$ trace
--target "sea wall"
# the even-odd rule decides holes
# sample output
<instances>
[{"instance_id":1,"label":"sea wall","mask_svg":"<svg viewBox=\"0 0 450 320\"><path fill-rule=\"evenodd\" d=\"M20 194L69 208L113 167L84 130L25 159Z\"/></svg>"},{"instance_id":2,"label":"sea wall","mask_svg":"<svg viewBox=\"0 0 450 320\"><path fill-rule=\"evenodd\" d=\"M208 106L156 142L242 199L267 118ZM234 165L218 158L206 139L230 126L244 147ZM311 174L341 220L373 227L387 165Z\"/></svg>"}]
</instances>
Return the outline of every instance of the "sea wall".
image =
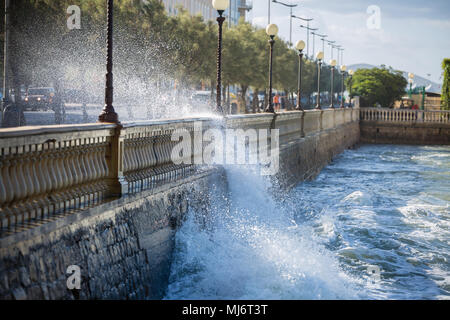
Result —
<instances>
[{"instance_id":1,"label":"sea wall","mask_svg":"<svg viewBox=\"0 0 450 320\"><path fill-rule=\"evenodd\" d=\"M395 144L434 145L450 145L450 111L433 111L411 110L401 110L365 108L361 110L361 121L360 126L362 143Z\"/></svg>"},{"instance_id":2,"label":"sea wall","mask_svg":"<svg viewBox=\"0 0 450 320\"><path fill-rule=\"evenodd\" d=\"M122 199L118 199L81 212L72 214L27 230L0 239L0 299L158 299L162 297L167 284L175 233L187 211L191 209L199 214L204 213L209 206L209 196L213 185L222 186L222 193L225 180L220 169L212 169L161 187ZM66 273L68 267L74 265L80 267L81 283L80 290L68 290L67 281L71 274Z\"/></svg>"},{"instance_id":3,"label":"sea wall","mask_svg":"<svg viewBox=\"0 0 450 320\"><path fill-rule=\"evenodd\" d=\"M25 128L20 132L0 131L1 160L0 165L0 192L12 182L15 188L0 197L2 224L0 243L0 299L161 299L167 285L176 231L190 210L196 213L199 222L207 219L213 197L222 198L227 192L226 174L221 165L173 164L170 160L171 151L175 144L170 137L176 129L185 128L191 136L213 128L279 130L280 169L273 177L279 188L288 188L306 179L311 179L336 155L359 141L359 109L339 109L331 110L294 111L277 114L260 114L229 116L220 124L210 119L194 119L125 124L118 129L112 125L89 127L84 131L71 128ZM75 273L66 273L72 265L80 270L80 289L72 289ZM204 147L193 147L192 154L187 155L186 159L192 159L201 154ZM74 165L78 162L76 169L71 171L69 166ZM202 122L201 129L193 122ZM25 187L25 191L19 189L21 182ZM44 174L39 175L36 170L43 170ZM77 181L76 174L83 174ZM37 164L32 161L45 161ZM97 138L92 138L93 131Z\"/></svg>"}]
</instances>

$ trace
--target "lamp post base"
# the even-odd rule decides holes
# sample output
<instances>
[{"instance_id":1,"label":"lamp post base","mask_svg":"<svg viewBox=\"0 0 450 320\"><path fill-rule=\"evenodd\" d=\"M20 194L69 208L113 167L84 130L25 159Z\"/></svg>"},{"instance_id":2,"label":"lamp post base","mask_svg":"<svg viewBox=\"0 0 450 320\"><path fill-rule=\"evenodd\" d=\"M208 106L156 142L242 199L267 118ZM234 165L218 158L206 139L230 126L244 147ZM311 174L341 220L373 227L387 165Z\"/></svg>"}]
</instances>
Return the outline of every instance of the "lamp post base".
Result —
<instances>
[{"instance_id":1,"label":"lamp post base","mask_svg":"<svg viewBox=\"0 0 450 320\"><path fill-rule=\"evenodd\" d=\"M98 122L107 123L119 123L118 116L118 114L114 111L107 110L105 107L101 113L98 118Z\"/></svg>"}]
</instances>

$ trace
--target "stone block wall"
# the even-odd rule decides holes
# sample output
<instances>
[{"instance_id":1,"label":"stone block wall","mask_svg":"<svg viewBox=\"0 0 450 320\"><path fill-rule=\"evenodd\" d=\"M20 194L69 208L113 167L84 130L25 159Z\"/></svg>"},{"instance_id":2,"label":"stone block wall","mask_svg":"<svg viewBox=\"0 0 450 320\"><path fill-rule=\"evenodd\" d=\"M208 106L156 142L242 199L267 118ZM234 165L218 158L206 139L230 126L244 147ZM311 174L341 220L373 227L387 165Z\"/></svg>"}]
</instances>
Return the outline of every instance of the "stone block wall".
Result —
<instances>
[{"instance_id":1,"label":"stone block wall","mask_svg":"<svg viewBox=\"0 0 450 320\"><path fill-rule=\"evenodd\" d=\"M227 192L227 184L223 167L196 168L191 176L178 176L175 180L167 179L160 186L119 197L86 209L65 213L42 224L21 230L0 239L0 299L158 299L163 298L169 275L176 230L190 209L197 213L200 222L207 218L215 195L219 198ZM226 128L280 128L280 169L275 178L280 188L289 188L304 180L313 178L336 155L359 141L359 120L354 114L359 110L347 110L294 112L276 115L268 114L229 117ZM81 275L81 290L68 290L67 281L71 274L67 274L67 268L74 265L79 266ZM138 155L142 147L137 143L148 138L141 136L132 138L137 139L133 147ZM137 170L132 173L139 177Z\"/></svg>"},{"instance_id":2,"label":"stone block wall","mask_svg":"<svg viewBox=\"0 0 450 320\"><path fill-rule=\"evenodd\" d=\"M372 121L374 122L364 121L366 122L361 122L361 142L364 143L391 144L404 144L427 145L450 145L450 123L418 123L412 124L381 122Z\"/></svg>"},{"instance_id":3,"label":"stone block wall","mask_svg":"<svg viewBox=\"0 0 450 320\"><path fill-rule=\"evenodd\" d=\"M323 167L330 163L333 157L339 154L348 148L353 146L359 142L359 122L350 122L335 128L330 129L319 132L313 135L309 135L294 144L290 144L281 149L280 156L280 170L277 179L281 188L288 188L296 185L301 181L312 179L319 173Z\"/></svg>"},{"instance_id":4,"label":"stone block wall","mask_svg":"<svg viewBox=\"0 0 450 320\"><path fill-rule=\"evenodd\" d=\"M189 208L195 208L195 212L204 212L209 206L208 192L212 185L223 184L225 180L220 171L214 170L179 181L156 190L125 199L112 201L99 207L71 215L41 226L0 240L0 299L158 299L162 298L168 279L175 232ZM67 268L73 264L81 268L81 290L68 290L66 283L70 274L66 274Z\"/></svg>"}]
</instances>

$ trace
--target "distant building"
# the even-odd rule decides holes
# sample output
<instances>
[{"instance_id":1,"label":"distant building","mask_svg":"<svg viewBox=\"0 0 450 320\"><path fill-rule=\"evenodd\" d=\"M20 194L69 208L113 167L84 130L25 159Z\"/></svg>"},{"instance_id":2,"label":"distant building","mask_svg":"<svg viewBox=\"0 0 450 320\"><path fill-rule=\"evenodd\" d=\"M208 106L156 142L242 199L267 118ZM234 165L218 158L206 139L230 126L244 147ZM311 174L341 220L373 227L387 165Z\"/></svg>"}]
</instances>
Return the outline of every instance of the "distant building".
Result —
<instances>
[{"instance_id":1,"label":"distant building","mask_svg":"<svg viewBox=\"0 0 450 320\"><path fill-rule=\"evenodd\" d=\"M205 20L210 20L214 18L216 14L212 6L212 1L206 0L162 0L163 5L164 4L166 11L170 16L177 15L178 11L177 7L181 5L192 15L201 14Z\"/></svg>"},{"instance_id":2,"label":"distant building","mask_svg":"<svg viewBox=\"0 0 450 320\"><path fill-rule=\"evenodd\" d=\"M411 109L413 105L417 105L421 109L428 111L436 111L441 110L441 95L433 92L425 91L425 95L416 93L412 94L412 97L406 96L402 97L402 99L395 102L394 104L394 108L402 108Z\"/></svg>"},{"instance_id":3,"label":"distant building","mask_svg":"<svg viewBox=\"0 0 450 320\"><path fill-rule=\"evenodd\" d=\"M177 7L181 5L192 15L200 14L204 17L205 21L210 20L215 20L217 16L217 12L212 6L212 0L161 0L165 7L167 13L171 16L176 15L178 11ZM245 17L247 10L251 9L246 0L230 0L230 7L225 11L224 16L227 18L229 25L236 25L241 17Z\"/></svg>"}]
</instances>

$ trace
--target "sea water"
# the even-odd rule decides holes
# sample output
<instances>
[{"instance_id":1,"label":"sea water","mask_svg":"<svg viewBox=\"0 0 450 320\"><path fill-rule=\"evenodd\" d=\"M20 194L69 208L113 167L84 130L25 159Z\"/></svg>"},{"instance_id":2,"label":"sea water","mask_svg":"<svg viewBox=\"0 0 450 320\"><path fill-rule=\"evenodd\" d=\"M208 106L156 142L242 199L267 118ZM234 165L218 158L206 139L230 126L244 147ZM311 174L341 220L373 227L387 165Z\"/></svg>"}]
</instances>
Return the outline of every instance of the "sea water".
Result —
<instances>
[{"instance_id":1,"label":"sea water","mask_svg":"<svg viewBox=\"0 0 450 320\"><path fill-rule=\"evenodd\" d=\"M269 194L269 180L247 169L235 167L226 168L229 193L218 200L211 211L209 226L199 223L195 212L190 212L176 236L176 244L166 299L450 299L450 147L429 146L365 145L355 150L348 150L333 160L313 181L303 182L290 191L279 191L275 198Z\"/></svg>"}]
</instances>

